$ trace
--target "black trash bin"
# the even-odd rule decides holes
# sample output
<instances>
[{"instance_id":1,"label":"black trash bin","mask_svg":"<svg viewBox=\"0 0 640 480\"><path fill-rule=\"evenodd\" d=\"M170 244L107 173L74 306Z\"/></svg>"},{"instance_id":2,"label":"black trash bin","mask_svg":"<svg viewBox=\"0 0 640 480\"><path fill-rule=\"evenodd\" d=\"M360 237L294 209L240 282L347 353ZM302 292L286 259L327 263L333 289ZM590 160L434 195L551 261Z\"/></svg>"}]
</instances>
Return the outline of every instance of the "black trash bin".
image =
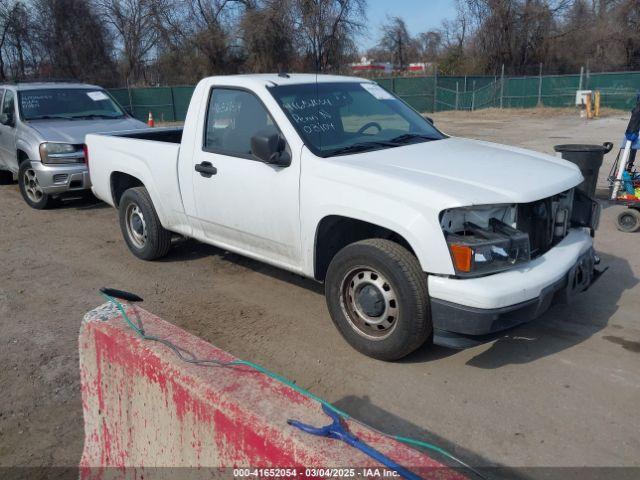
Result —
<instances>
[{"instance_id":1,"label":"black trash bin","mask_svg":"<svg viewBox=\"0 0 640 480\"><path fill-rule=\"evenodd\" d=\"M556 145L553 149L561 154L562 158L575 164L579 167L584 178L583 182L576 187L581 190L591 198L595 197L596 186L598 178L599 170L603 162L604 155L610 152L613 147L612 142L606 142L602 145L567 144L561 145Z\"/></svg>"}]
</instances>

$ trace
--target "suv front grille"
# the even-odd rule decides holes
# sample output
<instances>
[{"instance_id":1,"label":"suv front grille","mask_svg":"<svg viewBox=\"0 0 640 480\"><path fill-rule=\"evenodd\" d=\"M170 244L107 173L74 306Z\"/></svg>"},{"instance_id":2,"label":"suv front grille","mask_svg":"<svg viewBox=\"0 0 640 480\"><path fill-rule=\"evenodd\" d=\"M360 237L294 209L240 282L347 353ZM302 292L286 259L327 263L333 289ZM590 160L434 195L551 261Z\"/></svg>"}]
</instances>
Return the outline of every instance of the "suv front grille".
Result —
<instances>
[{"instance_id":1,"label":"suv front grille","mask_svg":"<svg viewBox=\"0 0 640 480\"><path fill-rule=\"evenodd\" d=\"M60 183L66 183L68 178L68 174L54 174L53 177L53 182L57 184Z\"/></svg>"}]
</instances>

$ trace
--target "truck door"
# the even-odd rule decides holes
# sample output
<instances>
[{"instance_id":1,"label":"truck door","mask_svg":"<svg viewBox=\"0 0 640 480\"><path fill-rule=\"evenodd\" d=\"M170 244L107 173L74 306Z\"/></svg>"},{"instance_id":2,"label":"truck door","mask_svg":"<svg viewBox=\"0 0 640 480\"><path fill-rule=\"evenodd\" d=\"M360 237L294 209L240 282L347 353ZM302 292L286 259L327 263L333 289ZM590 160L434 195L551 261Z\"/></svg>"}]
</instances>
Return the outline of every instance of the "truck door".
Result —
<instances>
[{"instance_id":1,"label":"truck door","mask_svg":"<svg viewBox=\"0 0 640 480\"><path fill-rule=\"evenodd\" d=\"M7 170L11 170L16 174L18 170L16 148L16 138L15 131L16 119L15 96L13 91L6 89L2 101L0 109L0 165Z\"/></svg>"},{"instance_id":2,"label":"truck door","mask_svg":"<svg viewBox=\"0 0 640 480\"><path fill-rule=\"evenodd\" d=\"M278 130L277 125L260 99L253 93L246 90L224 87L214 87L210 93L205 121L203 138L196 140L203 142L194 150L192 173L194 198L197 216L206 237L216 244L278 265L300 268L299 184L300 160L294 153L290 167L281 167L263 163L251 155L250 139L256 132L266 129Z\"/></svg>"}]
</instances>

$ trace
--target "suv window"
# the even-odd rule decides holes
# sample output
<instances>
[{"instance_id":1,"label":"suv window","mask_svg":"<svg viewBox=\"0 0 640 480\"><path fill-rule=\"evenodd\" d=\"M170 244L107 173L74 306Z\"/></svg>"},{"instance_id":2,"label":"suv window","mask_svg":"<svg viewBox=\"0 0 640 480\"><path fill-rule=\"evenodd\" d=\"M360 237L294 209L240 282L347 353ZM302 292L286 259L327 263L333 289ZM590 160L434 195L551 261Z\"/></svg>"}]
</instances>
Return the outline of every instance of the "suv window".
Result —
<instances>
[{"instance_id":1,"label":"suv window","mask_svg":"<svg viewBox=\"0 0 640 480\"><path fill-rule=\"evenodd\" d=\"M15 99L13 91L7 89L3 100L1 113L5 114L9 114L13 115L15 111L15 103L14 99Z\"/></svg>"},{"instance_id":2,"label":"suv window","mask_svg":"<svg viewBox=\"0 0 640 480\"><path fill-rule=\"evenodd\" d=\"M277 127L266 109L259 99L252 93L236 89L214 88L210 97L205 127L204 150L212 152L247 158L251 157L251 137L261 130L270 129L277 131Z\"/></svg>"}]
</instances>

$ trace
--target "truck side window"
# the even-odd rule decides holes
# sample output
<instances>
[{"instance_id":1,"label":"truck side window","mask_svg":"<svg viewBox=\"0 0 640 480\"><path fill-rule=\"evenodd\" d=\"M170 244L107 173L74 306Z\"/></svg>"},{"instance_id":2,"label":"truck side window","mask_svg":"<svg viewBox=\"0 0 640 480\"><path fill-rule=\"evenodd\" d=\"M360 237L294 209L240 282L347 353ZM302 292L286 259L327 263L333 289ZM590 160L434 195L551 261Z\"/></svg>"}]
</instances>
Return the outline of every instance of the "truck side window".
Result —
<instances>
[{"instance_id":1,"label":"truck side window","mask_svg":"<svg viewBox=\"0 0 640 480\"><path fill-rule=\"evenodd\" d=\"M254 94L240 90L220 88L213 88L209 102L205 128L204 150L234 156L247 157L251 156L251 137L259 131L271 128L278 131L266 108Z\"/></svg>"}]
</instances>

